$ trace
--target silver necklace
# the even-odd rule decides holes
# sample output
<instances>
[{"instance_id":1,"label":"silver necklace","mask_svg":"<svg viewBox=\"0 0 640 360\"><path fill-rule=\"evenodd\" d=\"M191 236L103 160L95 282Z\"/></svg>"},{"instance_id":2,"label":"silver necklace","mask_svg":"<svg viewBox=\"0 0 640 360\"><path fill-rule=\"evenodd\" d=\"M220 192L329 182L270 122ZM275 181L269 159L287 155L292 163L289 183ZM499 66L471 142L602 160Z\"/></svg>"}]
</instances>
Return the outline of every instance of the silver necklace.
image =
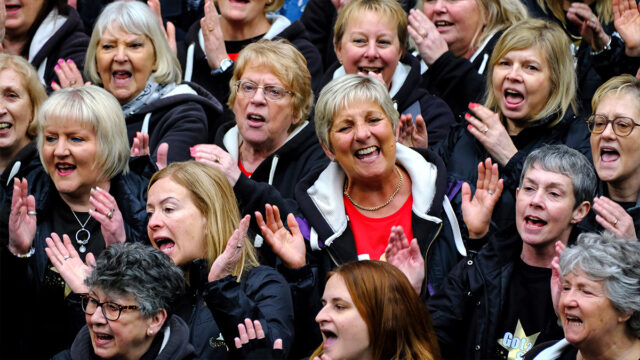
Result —
<instances>
[{"instance_id":1,"label":"silver necklace","mask_svg":"<svg viewBox=\"0 0 640 360\"><path fill-rule=\"evenodd\" d=\"M85 246L89 241L91 235L90 231L85 228L85 227L91 218L90 214L88 218L83 225L73 210L71 210L73 215L80 225L81 229L78 230L75 235L75 239L78 245L80 245L79 250L82 254L86 251L86 247ZM82 234L86 234L86 238L84 240L80 240L81 233Z\"/></svg>"}]
</instances>

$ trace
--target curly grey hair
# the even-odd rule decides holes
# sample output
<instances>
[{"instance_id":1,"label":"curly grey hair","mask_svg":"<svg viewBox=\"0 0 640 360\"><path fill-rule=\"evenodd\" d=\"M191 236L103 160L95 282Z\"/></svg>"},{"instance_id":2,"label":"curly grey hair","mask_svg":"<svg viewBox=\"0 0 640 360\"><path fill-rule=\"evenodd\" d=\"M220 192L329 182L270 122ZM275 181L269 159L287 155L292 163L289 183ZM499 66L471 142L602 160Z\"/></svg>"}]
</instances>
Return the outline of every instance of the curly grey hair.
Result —
<instances>
[{"instance_id":1,"label":"curly grey hair","mask_svg":"<svg viewBox=\"0 0 640 360\"><path fill-rule=\"evenodd\" d=\"M521 174L519 187L521 185L528 170L533 167L538 167L543 170L558 173L566 176L570 178L572 183L575 202L574 209L578 207L582 202L586 201L591 202L596 193L597 187L597 177L594 169L589 160L580 152L565 145L547 145L535 150L528 155L524 163Z\"/></svg>"},{"instance_id":2,"label":"curly grey hair","mask_svg":"<svg viewBox=\"0 0 640 360\"><path fill-rule=\"evenodd\" d=\"M171 303L184 292L185 284L183 273L164 252L151 247L136 243L112 244L102 252L97 260L95 269L85 280L85 285L91 288L98 288L108 295L125 296L133 296L137 302L143 317L150 318L163 308L169 312Z\"/></svg>"},{"instance_id":3,"label":"curly grey hair","mask_svg":"<svg viewBox=\"0 0 640 360\"><path fill-rule=\"evenodd\" d=\"M564 250L560 259L561 272L563 277L577 270L582 270L591 281L603 281L605 292L614 307L620 314L631 315L627 323L633 335L640 338L640 243L634 240L620 239L608 231L602 234L592 233L585 233L580 235L575 245Z\"/></svg>"}]
</instances>

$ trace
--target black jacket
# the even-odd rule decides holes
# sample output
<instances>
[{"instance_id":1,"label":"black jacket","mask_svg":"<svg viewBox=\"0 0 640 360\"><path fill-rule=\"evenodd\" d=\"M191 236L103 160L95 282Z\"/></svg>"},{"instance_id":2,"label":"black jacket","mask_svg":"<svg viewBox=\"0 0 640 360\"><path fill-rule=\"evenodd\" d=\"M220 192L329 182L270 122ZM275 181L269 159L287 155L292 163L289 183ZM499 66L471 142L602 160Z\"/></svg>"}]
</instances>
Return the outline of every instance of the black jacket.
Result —
<instances>
[{"instance_id":1,"label":"black jacket","mask_svg":"<svg viewBox=\"0 0 640 360\"><path fill-rule=\"evenodd\" d=\"M50 178L41 166L32 171L18 175L28 178L29 192L35 196L37 216L37 227L33 245L35 252L30 258L17 258L7 250L8 236L8 224L12 193L7 192L3 200L0 224L5 230L5 238L0 239L0 298L2 302L0 328L0 358L46 358L63 349L68 348L82 324L83 316L77 316L78 300L72 295L67 296L52 290L52 286L48 285L52 280L46 277L47 270L51 265L45 251L46 244L45 239L50 236L54 227L52 220L52 213L59 210L53 205L55 186ZM148 157L140 157L130 162L131 171L125 175L120 174L111 179L110 194L114 196L124 221L127 241L140 242L147 242L146 188L151 165ZM23 336L27 333L48 333L44 338ZM13 187L12 182L10 187L2 190L7 191Z\"/></svg>"},{"instance_id":2,"label":"black jacket","mask_svg":"<svg viewBox=\"0 0 640 360\"><path fill-rule=\"evenodd\" d=\"M515 211L515 191L518 186L521 172L526 158L532 151L544 145L564 144L581 152L589 159L591 159L591 152L589 140L590 135L585 121L568 110L564 118L557 124L549 128L547 124L553 119L553 115L523 130L517 135L511 138L518 151L505 166L499 166L499 172L504 181L505 188L493 214L493 220L500 229L512 224ZM434 149L442 158L446 165L450 181L464 181L470 184L476 184L477 178L477 165L491 155L484 147L467 129L465 124L459 124L452 129L447 140L437 145ZM460 203L462 198L458 197L453 202Z\"/></svg>"},{"instance_id":3,"label":"black jacket","mask_svg":"<svg viewBox=\"0 0 640 360\"><path fill-rule=\"evenodd\" d=\"M160 332L155 338L150 348L150 350L160 346L160 350L153 360L187 360L194 359L195 353L193 346L188 342L189 334L189 330L185 322L178 316L172 315L166 320L165 324ZM100 358L96 356L93 349L91 337L87 326L84 326L76 337L70 349L63 352L53 357L52 360L99 360ZM162 346L162 342L166 339L167 343Z\"/></svg>"},{"instance_id":4,"label":"black jacket","mask_svg":"<svg viewBox=\"0 0 640 360\"><path fill-rule=\"evenodd\" d=\"M29 55L29 49L24 49L23 56L29 56L28 60L37 70L42 67L44 71L44 75L41 79L45 84L48 93L52 93L51 82L55 81L60 84L58 77L55 73L54 69L59 59L69 59L73 60L80 71L83 71L86 53L90 38L84 31L84 27L81 19L76 10L65 4L64 12L68 14L65 23L54 33L49 35L48 39L33 57Z\"/></svg>"},{"instance_id":5,"label":"black jacket","mask_svg":"<svg viewBox=\"0 0 640 360\"><path fill-rule=\"evenodd\" d=\"M429 147L447 138L451 126L455 123L455 119L448 105L441 99L432 95L423 88L420 87L421 78L420 71L420 63L414 56L407 54L402 57L397 66L393 78L392 86L390 90L390 94L393 100L397 105L397 110L402 114L411 113L414 119L418 114L422 115L427 126ZM332 80L345 74L344 69L340 63L336 62L328 69L323 78L321 86L323 87Z\"/></svg>"},{"instance_id":6,"label":"black jacket","mask_svg":"<svg viewBox=\"0 0 640 360\"><path fill-rule=\"evenodd\" d=\"M127 133L131 145L137 132L141 131L148 117L148 123L149 145L152 156L155 162L157 147L162 143L166 141L169 145L168 162L191 160L189 147L197 144L210 142L221 123L222 106L219 101L197 84L189 83L183 83L161 98L145 106L135 113L126 117Z\"/></svg>"},{"instance_id":7,"label":"black jacket","mask_svg":"<svg viewBox=\"0 0 640 360\"><path fill-rule=\"evenodd\" d=\"M464 58L455 56L451 51L447 51L436 60L422 75L422 84L430 93L440 97L447 103L456 117L468 111L468 102L482 103L485 96L486 88L486 77L490 64L490 58L494 48L502 32L497 32L486 40L482 47L477 50L473 58L469 60Z\"/></svg>"},{"instance_id":8,"label":"black jacket","mask_svg":"<svg viewBox=\"0 0 640 360\"><path fill-rule=\"evenodd\" d=\"M184 41L178 45L178 58L182 67L185 80L194 82L202 86L206 89L224 104L226 105L230 92L229 83L233 74L234 66L229 67L224 73L212 75L212 70L209 66L203 48L199 43L200 25L198 20L191 27ZM305 57L312 80L312 89L316 88L323 73L322 60L319 52L310 42L306 30L299 20L290 24L289 20L277 14L275 17L267 16L272 23L271 29L264 35L263 39L287 39Z\"/></svg>"},{"instance_id":9,"label":"black jacket","mask_svg":"<svg viewBox=\"0 0 640 360\"><path fill-rule=\"evenodd\" d=\"M208 268L204 260L196 260L190 264L189 273L190 279L187 293L174 308L179 315L187 322L190 330L189 340L196 350L196 359L230 359L235 357L234 337L238 336L237 325L247 318L260 321L265 332L267 343L272 344L275 339L279 338L283 340L285 355L293 343L293 308L289 288L285 280L275 269L265 266L258 266L244 273L240 282L233 275L210 283L207 282Z\"/></svg>"},{"instance_id":10,"label":"black jacket","mask_svg":"<svg viewBox=\"0 0 640 360\"><path fill-rule=\"evenodd\" d=\"M453 268L445 280L442 288L430 297L427 303L440 347L441 353L444 359L495 359L493 351L498 345L496 340L499 336L497 332L503 307L505 303L515 263L522 252L522 242L514 224L493 235L489 235L487 244L475 257L466 257ZM549 319L549 327L554 326L556 319Z\"/></svg>"}]
</instances>

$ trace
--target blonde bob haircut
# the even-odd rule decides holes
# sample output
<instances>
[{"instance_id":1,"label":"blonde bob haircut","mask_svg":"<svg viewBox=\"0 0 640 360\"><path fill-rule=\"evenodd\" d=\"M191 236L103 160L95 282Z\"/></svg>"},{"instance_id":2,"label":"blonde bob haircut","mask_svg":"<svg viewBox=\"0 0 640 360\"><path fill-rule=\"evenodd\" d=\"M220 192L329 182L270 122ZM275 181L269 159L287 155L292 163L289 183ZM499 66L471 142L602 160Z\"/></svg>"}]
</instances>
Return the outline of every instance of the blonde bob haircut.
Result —
<instances>
[{"instance_id":1,"label":"blonde bob haircut","mask_svg":"<svg viewBox=\"0 0 640 360\"><path fill-rule=\"evenodd\" d=\"M154 174L149 182L148 191L159 179L168 178L189 191L194 205L206 219L205 232L205 241L206 257L209 268L225 249L228 241L238 227L240 220L240 215L233 189L223 173L209 165L193 161L175 162ZM242 244L242 257L233 270L232 275L237 277L238 283L244 270L248 271L252 268L259 265L255 250L249 239L245 237Z\"/></svg>"},{"instance_id":2,"label":"blonde bob haircut","mask_svg":"<svg viewBox=\"0 0 640 360\"><path fill-rule=\"evenodd\" d=\"M285 39L273 40L262 39L248 45L240 51L236 61L234 72L229 84L231 92L228 101L229 108L233 109L237 94L236 82L240 80L247 67L259 67L266 68L271 73L276 76L286 89L293 92L292 98L293 116L300 121L290 127L289 133L306 120L312 108L314 99L311 87L311 77L306 60L300 52Z\"/></svg>"},{"instance_id":3,"label":"blonde bob haircut","mask_svg":"<svg viewBox=\"0 0 640 360\"><path fill-rule=\"evenodd\" d=\"M87 78L95 84L102 85L102 80L98 74L96 54L99 43L105 31L110 30L121 29L127 33L147 36L151 41L154 49L155 59L155 70L152 75L157 83L164 85L171 83L181 83L181 68L178 60L171 50L157 19L147 5L138 1L116 1L106 6L96 21L87 51L84 70Z\"/></svg>"},{"instance_id":4,"label":"blonde bob haircut","mask_svg":"<svg viewBox=\"0 0 640 360\"><path fill-rule=\"evenodd\" d=\"M321 144L327 149L333 150L329 140L329 133L332 126L334 117L343 110L348 108L352 104L364 101L370 101L379 105L382 110L391 123L394 133L399 118L399 114L385 86L378 80L368 76L353 74L348 74L333 80L326 85L322 90L320 94L316 105L314 118L316 133Z\"/></svg>"},{"instance_id":5,"label":"blonde bob haircut","mask_svg":"<svg viewBox=\"0 0 640 360\"><path fill-rule=\"evenodd\" d=\"M607 81L598 88L593 97L591 102L593 111L595 113L598 107L605 97L612 95L629 94L633 96L636 101L635 102L636 108L640 109L640 81L633 76L628 74L623 74L612 78Z\"/></svg>"},{"instance_id":6,"label":"blonde bob haircut","mask_svg":"<svg viewBox=\"0 0 640 360\"><path fill-rule=\"evenodd\" d=\"M15 55L11 55L4 53L0 53L0 71L6 70L10 69L17 73L21 79L22 85L26 90L29 96L31 104L31 112L32 116L27 131L27 136L31 139L35 139L37 132L37 126L35 121L33 121L43 102L48 98L44 87L40 81L37 73L34 67L26 60L23 57Z\"/></svg>"},{"instance_id":7,"label":"blonde bob haircut","mask_svg":"<svg viewBox=\"0 0 640 360\"><path fill-rule=\"evenodd\" d=\"M536 0L541 9L546 13L551 12L553 16L557 19L564 25L567 23L562 1L554 0ZM613 20L613 13L612 0L596 0L595 8L595 12L597 15L599 21L604 24L610 24Z\"/></svg>"},{"instance_id":8,"label":"blonde bob haircut","mask_svg":"<svg viewBox=\"0 0 640 360\"><path fill-rule=\"evenodd\" d=\"M355 0L350 2L339 11L334 28L334 47L338 47L342 40L349 22L357 17L361 17L364 11L371 11L377 13L382 19L388 19L395 24L401 51L404 55L407 46L408 32L408 19L406 13L398 1L394 0Z\"/></svg>"},{"instance_id":9,"label":"blonde bob haircut","mask_svg":"<svg viewBox=\"0 0 640 360\"><path fill-rule=\"evenodd\" d=\"M93 168L97 171L101 171L101 179L109 180L119 174L128 172L128 166L130 151L124 115L118 102L111 94L102 88L92 85L73 87L55 91L42 105L36 117L37 129L37 144L40 154L40 158L43 165L45 164L42 152L44 140L44 130L46 126L56 126L69 123L78 123L82 128L94 130L96 136L97 146ZM48 167L44 166L45 172Z\"/></svg>"},{"instance_id":10,"label":"blonde bob haircut","mask_svg":"<svg viewBox=\"0 0 640 360\"><path fill-rule=\"evenodd\" d=\"M520 22L507 29L499 39L491 56L487 79L486 96L485 106L497 113L501 113L496 95L493 91L493 69L503 57L512 51L534 48L540 51L546 60L550 70L551 92L544 108L537 114L532 114L527 123L531 124L557 113L556 118L551 120L547 126L552 127L562 120L570 106L577 113L576 92L577 82L568 38L560 26L549 21L537 19L528 19Z\"/></svg>"}]
</instances>

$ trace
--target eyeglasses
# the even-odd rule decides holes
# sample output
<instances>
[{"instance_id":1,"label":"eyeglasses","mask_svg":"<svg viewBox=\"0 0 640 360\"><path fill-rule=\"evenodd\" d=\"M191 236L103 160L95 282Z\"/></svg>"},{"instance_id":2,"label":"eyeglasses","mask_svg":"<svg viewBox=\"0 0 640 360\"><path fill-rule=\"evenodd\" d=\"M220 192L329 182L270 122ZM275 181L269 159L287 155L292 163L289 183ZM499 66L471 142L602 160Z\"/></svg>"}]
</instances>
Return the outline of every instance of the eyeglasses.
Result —
<instances>
[{"instance_id":1,"label":"eyeglasses","mask_svg":"<svg viewBox=\"0 0 640 360\"><path fill-rule=\"evenodd\" d=\"M609 119L603 115L595 114L590 116L587 120L587 124L589 131L595 134L600 134L604 132L608 124L612 122L612 128L615 134L622 137L627 136L631 133L635 126L640 126L640 124L636 123L633 119L626 117L618 117L614 119Z\"/></svg>"},{"instance_id":2,"label":"eyeglasses","mask_svg":"<svg viewBox=\"0 0 640 360\"><path fill-rule=\"evenodd\" d=\"M236 82L235 86L240 94L245 97L252 98L260 87L263 91L265 98L271 101L277 101L281 100L286 94L293 95L294 93L282 87L274 85L268 85L260 86L250 81L245 80L241 80Z\"/></svg>"},{"instance_id":3,"label":"eyeglasses","mask_svg":"<svg viewBox=\"0 0 640 360\"><path fill-rule=\"evenodd\" d=\"M88 294L84 294L81 299L81 303L83 311L88 315L93 315L99 306L100 307L105 318L109 320L114 321L118 320L123 310L136 310L140 308L135 305L131 305L125 306L112 302L100 302Z\"/></svg>"}]
</instances>

